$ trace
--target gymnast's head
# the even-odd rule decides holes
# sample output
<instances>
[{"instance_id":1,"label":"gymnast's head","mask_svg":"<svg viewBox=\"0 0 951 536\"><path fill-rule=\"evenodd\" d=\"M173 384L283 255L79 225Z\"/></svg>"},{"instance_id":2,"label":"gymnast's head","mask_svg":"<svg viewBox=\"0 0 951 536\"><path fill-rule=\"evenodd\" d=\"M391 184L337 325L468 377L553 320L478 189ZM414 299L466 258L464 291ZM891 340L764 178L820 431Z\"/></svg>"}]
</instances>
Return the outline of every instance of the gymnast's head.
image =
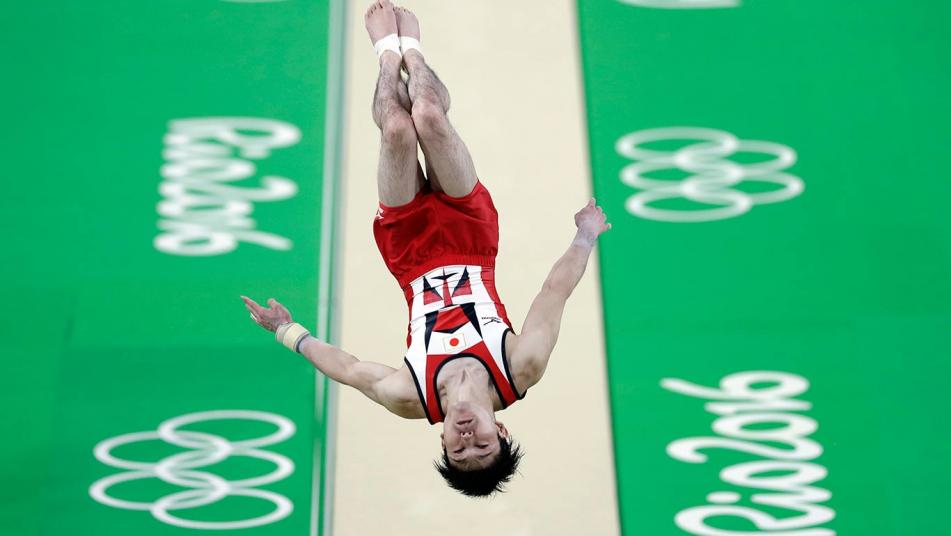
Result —
<instances>
[{"instance_id":1,"label":"gymnast's head","mask_svg":"<svg viewBox=\"0 0 951 536\"><path fill-rule=\"evenodd\" d=\"M448 409L444 422L444 429L442 435L442 459L435 462L436 469L452 488L468 496L488 496L495 492L504 492L504 485L509 482L517 470L522 454L520 447L514 442L504 424L496 421L494 413L472 404L461 402L453 405Z\"/></svg>"}]
</instances>

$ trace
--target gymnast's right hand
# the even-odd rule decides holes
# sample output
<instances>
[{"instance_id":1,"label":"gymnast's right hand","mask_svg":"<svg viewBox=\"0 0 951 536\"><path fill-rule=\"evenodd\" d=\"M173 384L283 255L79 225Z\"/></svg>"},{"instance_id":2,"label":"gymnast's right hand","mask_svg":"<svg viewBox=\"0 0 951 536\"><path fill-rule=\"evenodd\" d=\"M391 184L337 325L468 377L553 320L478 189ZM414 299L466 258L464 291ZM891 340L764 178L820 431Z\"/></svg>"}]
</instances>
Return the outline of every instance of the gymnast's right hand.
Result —
<instances>
[{"instance_id":1,"label":"gymnast's right hand","mask_svg":"<svg viewBox=\"0 0 951 536\"><path fill-rule=\"evenodd\" d=\"M251 318L260 326L274 333L279 325L292 322L291 315L287 308L272 298L268 299L267 303L271 308L262 307L253 300L245 296L240 296L250 314Z\"/></svg>"},{"instance_id":2,"label":"gymnast's right hand","mask_svg":"<svg viewBox=\"0 0 951 536\"><path fill-rule=\"evenodd\" d=\"M578 229L577 241L579 240L592 248L600 235L611 228L611 224L607 222L607 217L602 208L596 204L595 198L591 198L587 204L574 216L575 222Z\"/></svg>"}]
</instances>

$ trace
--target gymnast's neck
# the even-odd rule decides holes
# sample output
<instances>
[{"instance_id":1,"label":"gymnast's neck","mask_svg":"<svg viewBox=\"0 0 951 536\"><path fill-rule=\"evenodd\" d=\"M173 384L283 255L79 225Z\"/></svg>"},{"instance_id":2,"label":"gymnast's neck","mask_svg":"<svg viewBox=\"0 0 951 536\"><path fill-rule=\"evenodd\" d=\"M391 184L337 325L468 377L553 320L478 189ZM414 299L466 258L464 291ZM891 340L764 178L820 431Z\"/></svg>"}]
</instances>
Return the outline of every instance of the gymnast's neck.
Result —
<instances>
[{"instance_id":1,"label":"gymnast's neck","mask_svg":"<svg viewBox=\"0 0 951 536\"><path fill-rule=\"evenodd\" d=\"M491 413L502 409L502 404L497 394L487 371L472 358L461 358L447 364L440 372L437 381L439 396L444 412L448 414L452 407L466 404L471 404Z\"/></svg>"}]
</instances>

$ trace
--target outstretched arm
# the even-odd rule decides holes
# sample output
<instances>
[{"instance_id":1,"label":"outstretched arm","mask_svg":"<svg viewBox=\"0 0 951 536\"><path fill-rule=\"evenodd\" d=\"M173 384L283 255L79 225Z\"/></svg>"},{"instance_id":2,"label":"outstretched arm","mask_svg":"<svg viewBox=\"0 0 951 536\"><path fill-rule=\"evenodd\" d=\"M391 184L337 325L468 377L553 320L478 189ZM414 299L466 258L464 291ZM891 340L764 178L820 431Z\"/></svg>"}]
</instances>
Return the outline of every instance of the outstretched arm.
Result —
<instances>
[{"instance_id":1,"label":"outstretched arm","mask_svg":"<svg viewBox=\"0 0 951 536\"><path fill-rule=\"evenodd\" d=\"M586 206L575 214L576 234L569 248L554 265L532 305L526 318L511 357L512 364L521 380L519 387L525 390L538 382L543 375L558 337L565 303L579 282L585 271L590 254L600 234L610 229L602 208L596 205L593 197Z\"/></svg>"},{"instance_id":2,"label":"outstretched arm","mask_svg":"<svg viewBox=\"0 0 951 536\"><path fill-rule=\"evenodd\" d=\"M390 407L385 391L381 388L384 380L397 372L394 368L378 363L361 361L352 355L334 346L325 343L308 335L302 337L297 345L297 351L304 356L319 370L328 377L340 383L356 388L369 398L382 405ZM249 297L241 296L254 321L266 330L273 332L292 323L290 312L281 304L272 298L267 301L270 308L262 307Z\"/></svg>"}]
</instances>

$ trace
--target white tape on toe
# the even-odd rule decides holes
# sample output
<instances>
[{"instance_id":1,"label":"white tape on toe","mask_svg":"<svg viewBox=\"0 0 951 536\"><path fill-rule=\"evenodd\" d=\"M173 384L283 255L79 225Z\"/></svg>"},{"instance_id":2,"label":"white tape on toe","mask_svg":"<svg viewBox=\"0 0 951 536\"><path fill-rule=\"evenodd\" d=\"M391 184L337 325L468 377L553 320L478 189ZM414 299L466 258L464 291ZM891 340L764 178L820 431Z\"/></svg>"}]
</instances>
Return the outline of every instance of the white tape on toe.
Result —
<instances>
[{"instance_id":1,"label":"white tape on toe","mask_svg":"<svg viewBox=\"0 0 951 536\"><path fill-rule=\"evenodd\" d=\"M373 47L379 59L383 54L383 53L388 50L393 52L402 57L402 54L400 48L401 43L398 34L394 33L385 36L374 44Z\"/></svg>"},{"instance_id":2,"label":"white tape on toe","mask_svg":"<svg viewBox=\"0 0 951 536\"><path fill-rule=\"evenodd\" d=\"M404 55L408 50L415 49L421 53L420 41L418 39L411 37L401 36L399 39L402 52Z\"/></svg>"}]
</instances>

